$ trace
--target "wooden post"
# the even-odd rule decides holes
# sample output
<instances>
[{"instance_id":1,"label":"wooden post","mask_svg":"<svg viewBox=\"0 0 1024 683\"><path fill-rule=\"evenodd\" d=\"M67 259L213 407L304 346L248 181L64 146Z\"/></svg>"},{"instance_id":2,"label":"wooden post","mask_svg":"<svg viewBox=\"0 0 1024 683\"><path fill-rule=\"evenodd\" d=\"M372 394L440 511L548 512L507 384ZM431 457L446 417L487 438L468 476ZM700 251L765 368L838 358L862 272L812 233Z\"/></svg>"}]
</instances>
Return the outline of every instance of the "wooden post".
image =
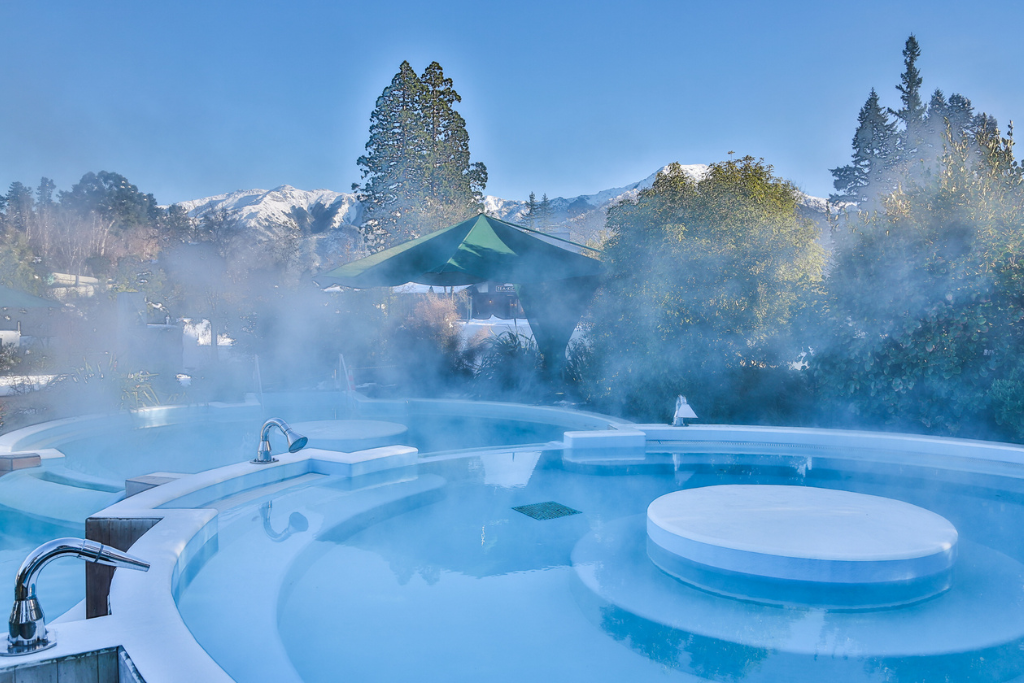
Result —
<instances>
[{"instance_id":1,"label":"wooden post","mask_svg":"<svg viewBox=\"0 0 1024 683\"><path fill-rule=\"evenodd\" d=\"M91 517L86 520L85 526L86 538L126 552L140 538L161 520L157 518L113 518ZM88 561L86 565L86 619L109 615L108 600L110 587L115 568Z\"/></svg>"}]
</instances>

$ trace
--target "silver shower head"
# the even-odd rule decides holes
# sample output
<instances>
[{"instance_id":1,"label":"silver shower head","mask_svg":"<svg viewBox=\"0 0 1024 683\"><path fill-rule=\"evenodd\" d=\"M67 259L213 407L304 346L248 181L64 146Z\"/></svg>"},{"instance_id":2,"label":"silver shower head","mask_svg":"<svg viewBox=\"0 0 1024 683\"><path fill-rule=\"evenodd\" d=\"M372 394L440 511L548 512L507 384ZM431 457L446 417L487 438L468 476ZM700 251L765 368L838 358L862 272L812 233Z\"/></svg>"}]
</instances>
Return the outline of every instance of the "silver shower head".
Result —
<instances>
[{"instance_id":1,"label":"silver shower head","mask_svg":"<svg viewBox=\"0 0 1024 683\"><path fill-rule=\"evenodd\" d=\"M296 453L307 445L308 440L307 437L299 434L286 425L283 432L288 442L288 449L289 453Z\"/></svg>"},{"instance_id":2,"label":"silver shower head","mask_svg":"<svg viewBox=\"0 0 1024 683\"><path fill-rule=\"evenodd\" d=\"M279 418L272 418L267 420L261 428L260 437L260 446L255 459L250 462L257 464L264 464L276 462L275 458L271 457L270 451L269 432L271 427L277 426L285 436L288 442L288 453L294 453L307 446L308 438L294 431L288 424Z\"/></svg>"}]
</instances>

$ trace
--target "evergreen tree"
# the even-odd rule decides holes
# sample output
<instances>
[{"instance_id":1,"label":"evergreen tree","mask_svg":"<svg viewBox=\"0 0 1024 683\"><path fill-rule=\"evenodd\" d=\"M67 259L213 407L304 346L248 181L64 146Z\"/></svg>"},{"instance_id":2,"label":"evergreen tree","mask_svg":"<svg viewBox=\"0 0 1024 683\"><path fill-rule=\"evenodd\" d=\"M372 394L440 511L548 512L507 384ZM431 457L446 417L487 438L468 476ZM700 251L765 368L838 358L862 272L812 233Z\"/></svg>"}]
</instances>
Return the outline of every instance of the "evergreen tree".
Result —
<instances>
[{"instance_id":1,"label":"evergreen tree","mask_svg":"<svg viewBox=\"0 0 1024 683\"><path fill-rule=\"evenodd\" d=\"M904 130L901 139L901 150L907 159L920 146L926 110L921 98L920 91L923 80L915 63L921 54L920 47L913 33L907 39L903 53L905 70L901 75L901 84L895 87L901 94L902 107L894 113L904 123Z\"/></svg>"},{"instance_id":2,"label":"evergreen tree","mask_svg":"<svg viewBox=\"0 0 1024 683\"><path fill-rule=\"evenodd\" d=\"M950 121L950 110L949 105L941 89L936 88L932 95L927 108L922 130L923 151L929 157L929 161L937 159L943 152L943 144L948 126L952 129Z\"/></svg>"},{"instance_id":3,"label":"evergreen tree","mask_svg":"<svg viewBox=\"0 0 1024 683\"><path fill-rule=\"evenodd\" d=\"M20 182L13 182L7 195L0 195L0 209L6 208L6 215L0 215L0 225L3 229L0 239L0 284L33 293L40 293L41 282L33 269L33 256L26 235L35 219L32 191Z\"/></svg>"},{"instance_id":4,"label":"evergreen tree","mask_svg":"<svg viewBox=\"0 0 1024 683\"><path fill-rule=\"evenodd\" d=\"M927 173L940 172L943 163L941 158L950 151L948 147L950 141L965 142L972 153L981 154L978 135L996 136L997 126L995 119L983 113L976 115L970 100L962 95L954 93L947 102L941 90L936 89L931 97L922 129L922 149L918 156L924 164L924 169Z\"/></svg>"},{"instance_id":5,"label":"evergreen tree","mask_svg":"<svg viewBox=\"0 0 1024 683\"><path fill-rule=\"evenodd\" d=\"M33 269L35 256L30 248L26 239L21 234L10 234L0 238L0 284L34 294L43 294L44 289L43 282Z\"/></svg>"},{"instance_id":6,"label":"evergreen tree","mask_svg":"<svg viewBox=\"0 0 1024 683\"><path fill-rule=\"evenodd\" d=\"M550 227L552 209L548 196L544 193L537 207L536 214L537 218L536 219L537 229L543 230Z\"/></svg>"},{"instance_id":7,"label":"evergreen tree","mask_svg":"<svg viewBox=\"0 0 1024 683\"><path fill-rule=\"evenodd\" d=\"M33 219L33 208L34 204L32 190L20 182L15 181L10 186L7 196L7 202L6 225L7 229L16 231L20 233L26 233Z\"/></svg>"},{"instance_id":8,"label":"evergreen tree","mask_svg":"<svg viewBox=\"0 0 1024 683\"><path fill-rule=\"evenodd\" d=\"M122 175L112 172L102 171L98 173L87 173L67 192L60 192L60 201L63 206L77 211L83 214L92 213L108 224L122 229L147 224L159 218L161 212L153 195L142 193Z\"/></svg>"},{"instance_id":9,"label":"evergreen tree","mask_svg":"<svg viewBox=\"0 0 1024 683\"><path fill-rule=\"evenodd\" d=\"M425 89L422 101L422 112L426 134L425 205L423 227L427 232L451 225L482 210L482 191L486 184L487 176L486 167L481 163L470 164L469 138L464 119L453 107L461 98L454 89L452 80L444 76L442 68L437 62L432 62L420 77Z\"/></svg>"},{"instance_id":10,"label":"evergreen tree","mask_svg":"<svg viewBox=\"0 0 1024 683\"><path fill-rule=\"evenodd\" d=\"M531 229L535 229L536 218L536 214L538 207L538 203L534 192L531 191L527 203L527 209L526 216L528 225Z\"/></svg>"},{"instance_id":11,"label":"evergreen tree","mask_svg":"<svg viewBox=\"0 0 1024 683\"><path fill-rule=\"evenodd\" d=\"M880 105L877 93L873 88L858 116L858 127L853 140L853 155L851 164L831 170L837 192L831 196L832 201L855 202L860 210L868 210L874 207L878 197L892 191L892 169L895 162L897 137L895 123Z\"/></svg>"},{"instance_id":12,"label":"evergreen tree","mask_svg":"<svg viewBox=\"0 0 1024 683\"><path fill-rule=\"evenodd\" d=\"M1024 265L1017 265L1024 241L1024 172L1012 156L1012 135L1004 138L986 120L970 119L974 132L956 133L950 122L933 170L911 182L901 183L882 212L858 215L850 224L850 237L833 255L833 267L827 280L827 330L808 361L829 418L844 413L861 425L865 419L880 421L899 429L988 437L984 429L1002 425L1013 438L1024 439L1024 361ZM933 98L936 117L941 110L939 98ZM957 112L950 112L946 120L957 120ZM956 106L963 114L963 97Z\"/></svg>"},{"instance_id":13,"label":"evergreen tree","mask_svg":"<svg viewBox=\"0 0 1024 683\"><path fill-rule=\"evenodd\" d=\"M143 228L155 224L163 214L152 194L144 194L119 173L102 171L98 173L86 173L69 191L60 193L60 207L77 216L80 221L91 224L97 234L95 252L92 256L106 258L110 235L116 230L123 234L130 229Z\"/></svg>"},{"instance_id":14,"label":"evergreen tree","mask_svg":"<svg viewBox=\"0 0 1024 683\"><path fill-rule=\"evenodd\" d=\"M163 238L173 243L180 242L188 243L200 241L198 235L199 221L189 216L187 210L180 204L173 204L167 210L166 215L161 218L160 227Z\"/></svg>"},{"instance_id":15,"label":"evergreen tree","mask_svg":"<svg viewBox=\"0 0 1024 683\"><path fill-rule=\"evenodd\" d=\"M858 127L854 137L852 163L832 170L836 192L829 198L833 201L853 201L861 211L879 209L881 200L908 183L928 182L936 174L941 172L943 156L949 153L948 141L965 141L972 153L981 154L977 140L984 130L989 137L996 134L996 121L984 114L975 115L970 99L958 94L951 95L948 100L939 88L933 92L927 106L922 102L921 89L923 79L917 65L921 52L917 38L911 34L903 48L904 71L896 88L900 94L901 107L897 110L881 107L877 93L873 90L858 116Z\"/></svg>"},{"instance_id":16,"label":"evergreen tree","mask_svg":"<svg viewBox=\"0 0 1024 683\"><path fill-rule=\"evenodd\" d=\"M960 135L972 132L975 119L974 109L970 99L958 94L954 94L950 96L946 111L946 117L949 121L950 127L954 135Z\"/></svg>"},{"instance_id":17,"label":"evergreen tree","mask_svg":"<svg viewBox=\"0 0 1024 683\"><path fill-rule=\"evenodd\" d=\"M905 124L912 125L924 119L925 109L920 94L920 90L923 80L915 63L921 54L920 47L915 37L912 33L906 41L903 53L905 70L901 77L901 84L895 87L901 94L902 108L896 113Z\"/></svg>"},{"instance_id":18,"label":"evergreen tree","mask_svg":"<svg viewBox=\"0 0 1024 683\"><path fill-rule=\"evenodd\" d=\"M240 228L236 213L226 208L206 212L195 228L192 241L200 243L209 243L213 245L217 253L222 257L226 257L230 248L232 240L239 234Z\"/></svg>"},{"instance_id":19,"label":"evergreen tree","mask_svg":"<svg viewBox=\"0 0 1024 683\"><path fill-rule=\"evenodd\" d=\"M391 83L382 93L371 116L370 138L366 145L366 153L358 159L364 182L357 190L365 206L364 237L369 247L375 251L459 221L482 209L482 192L487 180L486 167L481 163L470 164L469 139L464 120L453 107L462 100L438 63L432 63L419 77L407 62L403 62Z\"/></svg>"},{"instance_id":20,"label":"evergreen tree","mask_svg":"<svg viewBox=\"0 0 1024 683\"><path fill-rule=\"evenodd\" d=\"M54 205L54 192L56 188L54 181L46 177L42 177L36 191L36 205L41 207L45 206L49 207Z\"/></svg>"},{"instance_id":21,"label":"evergreen tree","mask_svg":"<svg viewBox=\"0 0 1024 683\"><path fill-rule=\"evenodd\" d=\"M54 199L55 183L50 178L42 177L36 191L36 208L35 219L26 235L31 241L40 233L46 233L50 229L55 218L56 206Z\"/></svg>"},{"instance_id":22,"label":"evergreen tree","mask_svg":"<svg viewBox=\"0 0 1024 683\"><path fill-rule=\"evenodd\" d=\"M418 196L424 185L423 150L425 134L420 108L424 86L407 61L403 61L398 72L377 100L375 108L371 115L370 136L365 146L366 153L356 161L362 171L363 184L358 190L365 207L364 238L372 251L377 251L415 231L412 218Z\"/></svg>"}]
</instances>

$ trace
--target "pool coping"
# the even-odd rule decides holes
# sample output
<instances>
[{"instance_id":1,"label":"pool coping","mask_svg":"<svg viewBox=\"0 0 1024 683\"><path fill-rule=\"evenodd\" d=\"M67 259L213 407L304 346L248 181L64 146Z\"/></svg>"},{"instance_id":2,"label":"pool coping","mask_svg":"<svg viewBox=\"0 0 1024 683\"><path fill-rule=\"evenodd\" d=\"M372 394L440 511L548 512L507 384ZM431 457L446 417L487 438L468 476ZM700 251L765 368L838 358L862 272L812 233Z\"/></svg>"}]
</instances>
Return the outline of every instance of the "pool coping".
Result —
<instances>
[{"instance_id":1,"label":"pool coping","mask_svg":"<svg viewBox=\"0 0 1024 683\"><path fill-rule=\"evenodd\" d=\"M212 402L208 403L156 406L124 412L85 415L48 421L28 426L0 435L0 454L36 452L45 460L63 457L59 449L49 446L54 442L73 435L121 425L130 428L145 428L178 424L200 417L217 421L259 419L260 404L253 395L248 395L245 401L236 403ZM324 400L339 399L354 400L358 406L357 417L367 419L390 416L435 415L500 418L560 426L570 429L616 430L631 427L633 423L623 419L568 407L533 405L463 399L369 399L357 393L330 392L311 392Z\"/></svg>"},{"instance_id":2,"label":"pool coping","mask_svg":"<svg viewBox=\"0 0 1024 683\"><path fill-rule=\"evenodd\" d=\"M1010 443L900 433L812 428L731 425L694 425L679 427L655 424L629 424L613 431L565 432L564 447L573 459L599 461L612 459L627 460L642 459L645 452L656 451L689 453L697 457L712 453L750 454L764 455L773 449L787 449L787 455L808 460L840 460L863 463L882 462L889 464L929 467L966 473L1024 477L1024 446Z\"/></svg>"},{"instance_id":3,"label":"pool coping","mask_svg":"<svg viewBox=\"0 0 1024 683\"><path fill-rule=\"evenodd\" d=\"M218 511L200 506L228 496L311 473L353 477L394 468L415 466L418 450L404 446L388 446L349 453L312 449L275 456L278 461L266 466L243 462L191 475L137 494L93 515L89 520L159 520L130 546L130 551L152 565L148 572L115 571L109 589L110 615L85 620L57 619L48 625L58 641L54 648L0 663L0 670L112 647L124 647L144 679L150 683L185 680L226 681L232 680L193 638L178 611L174 595L183 570L217 534ZM166 507L179 502L193 507Z\"/></svg>"},{"instance_id":4,"label":"pool coping","mask_svg":"<svg viewBox=\"0 0 1024 683\"><path fill-rule=\"evenodd\" d=\"M89 499L73 509L56 510L33 503L12 503L6 507L44 521L63 524L82 523L82 505L91 510L117 500L117 493L124 490L125 481L116 482L64 468L65 454L59 449L65 440L100 433L115 428L142 429L187 423L196 420L207 422L252 422L254 431L273 404L308 401L327 404L338 401L355 402L355 418L379 419L421 416L457 416L524 421L561 427L566 430L581 429L612 431L628 427L631 423L622 419L561 406L545 406L462 399L371 399L353 392L321 391L298 393L267 392L263 406L253 394L248 394L243 402L229 403L217 402L149 407L126 412L77 416L32 425L0 435L0 455L13 456L33 454L40 456L39 466L20 469L19 477L45 479L47 489L44 495L34 495L32 501L60 500L62 486L112 493L107 500L97 503L95 493L83 494ZM0 470L0 477L9 476L10 472ZM1 486L13 486L15 481L9 480Z\"/></svg>"},{"instance_id":5,"label":"pool coping","mask_svg":"<svg viewBox=\"0 0 1024 683\"><path fill-rule=\"evenodd\" d=\"M126 625L117 630L124 640L110 644L123 646L149 683L182 679L181 661L188 660L198 680L231 680L192 637L180 615L172 595L181 571L215 534L216 514L213 510L166 508L167 504L198 504L216 494L227 494L293 477L305 472L346 473L339 465L364 456L311 450L279 457L281 462L269 467L241 463L194 475L157 487L114 505L101 513L105 517L150 517L162 515L164 520L133 545L130 551L154 562L155 576L133 572L116 572L109 597L114 617ZM883 446L909 455L934 449L940 455L973 456L973 460L1009 462L1024 465L1024 448L1005 444L867 432L723 426L673 428L660 425L635 425L622 430L633 439L633 432L641 433L647 447L694 444L711 441L722 443L769 443L779 445L832 446L837 437L850 440L859 447ZM594 448L595 441L607 443L609 449L619 449L622 435L615 430L582 440L588 449ZM581 441L567 432L563 447L569 451ZM149 633L146 637L128 634L142 631ZM403 447L388 447L374 451L385 451Z\"/></svg>"},{"instance_id":6,"label":"pool coping","mask_svg":"<svg viewBox=\"0 0 1024 683\"><path fill-rule=\"evenodd\" d=\"M183 571L217 535L217 510L201 507L215 500L310 473L353 477L395 467L414 467L418 461L416 449L397 445L348 453L308 448L296 454L279 455L276 464L260 465L243 462L190 475L127 498L93 515L92 519L138 520L159 518L159 522L132 544L129 551L152 563L150 572L115 571L109 590L110 615L86 620L65 619L50 623L59 641L55 649L0 664L0 669L112 647L123 647L148 683L182 680L227 681L231 679L192 636L178 611L174 595ZM744 445L756 448L794 446L809 449L834 449L840 441L845 452L825 457L852 460L900 459L927 467L1008 473L1024 478L1024 447L1013 444L866 431L722 425L676 427L628 422L567 409L509 404L486 404L477 408L478 414L516 419L525 415L553 419L575 413L579 424L606 424L606 429L583 432L567 431L561 446L567 453L592 454L599 460L622 452L683 449L700 456L713 447L731 452ZM400 402L409 410L454 412L470 401L418 400ZM73 429L96 416L65 420L57 427ZM12 433L0 438L0 453L14 444ZM449 457L471 457L473 451Z\"/></svg>"}]
</instances>

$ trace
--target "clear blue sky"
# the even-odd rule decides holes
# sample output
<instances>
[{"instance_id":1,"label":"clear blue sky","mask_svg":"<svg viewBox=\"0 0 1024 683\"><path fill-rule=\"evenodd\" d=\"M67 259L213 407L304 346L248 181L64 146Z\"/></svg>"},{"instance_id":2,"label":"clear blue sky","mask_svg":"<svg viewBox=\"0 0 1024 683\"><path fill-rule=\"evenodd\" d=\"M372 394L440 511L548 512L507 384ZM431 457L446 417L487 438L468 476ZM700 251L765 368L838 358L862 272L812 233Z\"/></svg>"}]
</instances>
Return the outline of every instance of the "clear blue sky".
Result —
<instances>
[{"instance_id":1,"label":"clear blue sky","mask_svg":"<svg viewBox=\"0 0 1024 683\"><path fill-rule=\"evenodd\" d=\"M857 113L872 86L895 109L903 41L913 31L921 42L924 89L962 93L1001 122L1024 117L1024 43L1016 35L1024 19L1024 3L995 1L976 6L949 2L564 2L237 2L0 2L0 189L17 179L34 187L44 174L66 189L86 171L118 171L164 204L241 189L282 186L346 190L359 178L355 160L363 150L373 103L405 58L419 71L437 59L462 96L474 160L486 162L491 177L486 193L519 200L532 191L561 197L593 192L639 180L667 162L704 163L724 159L729 151L763 157L807 192L824 197L832 188L828 168L847 162Z\"/></svg>"}]
</instances>

